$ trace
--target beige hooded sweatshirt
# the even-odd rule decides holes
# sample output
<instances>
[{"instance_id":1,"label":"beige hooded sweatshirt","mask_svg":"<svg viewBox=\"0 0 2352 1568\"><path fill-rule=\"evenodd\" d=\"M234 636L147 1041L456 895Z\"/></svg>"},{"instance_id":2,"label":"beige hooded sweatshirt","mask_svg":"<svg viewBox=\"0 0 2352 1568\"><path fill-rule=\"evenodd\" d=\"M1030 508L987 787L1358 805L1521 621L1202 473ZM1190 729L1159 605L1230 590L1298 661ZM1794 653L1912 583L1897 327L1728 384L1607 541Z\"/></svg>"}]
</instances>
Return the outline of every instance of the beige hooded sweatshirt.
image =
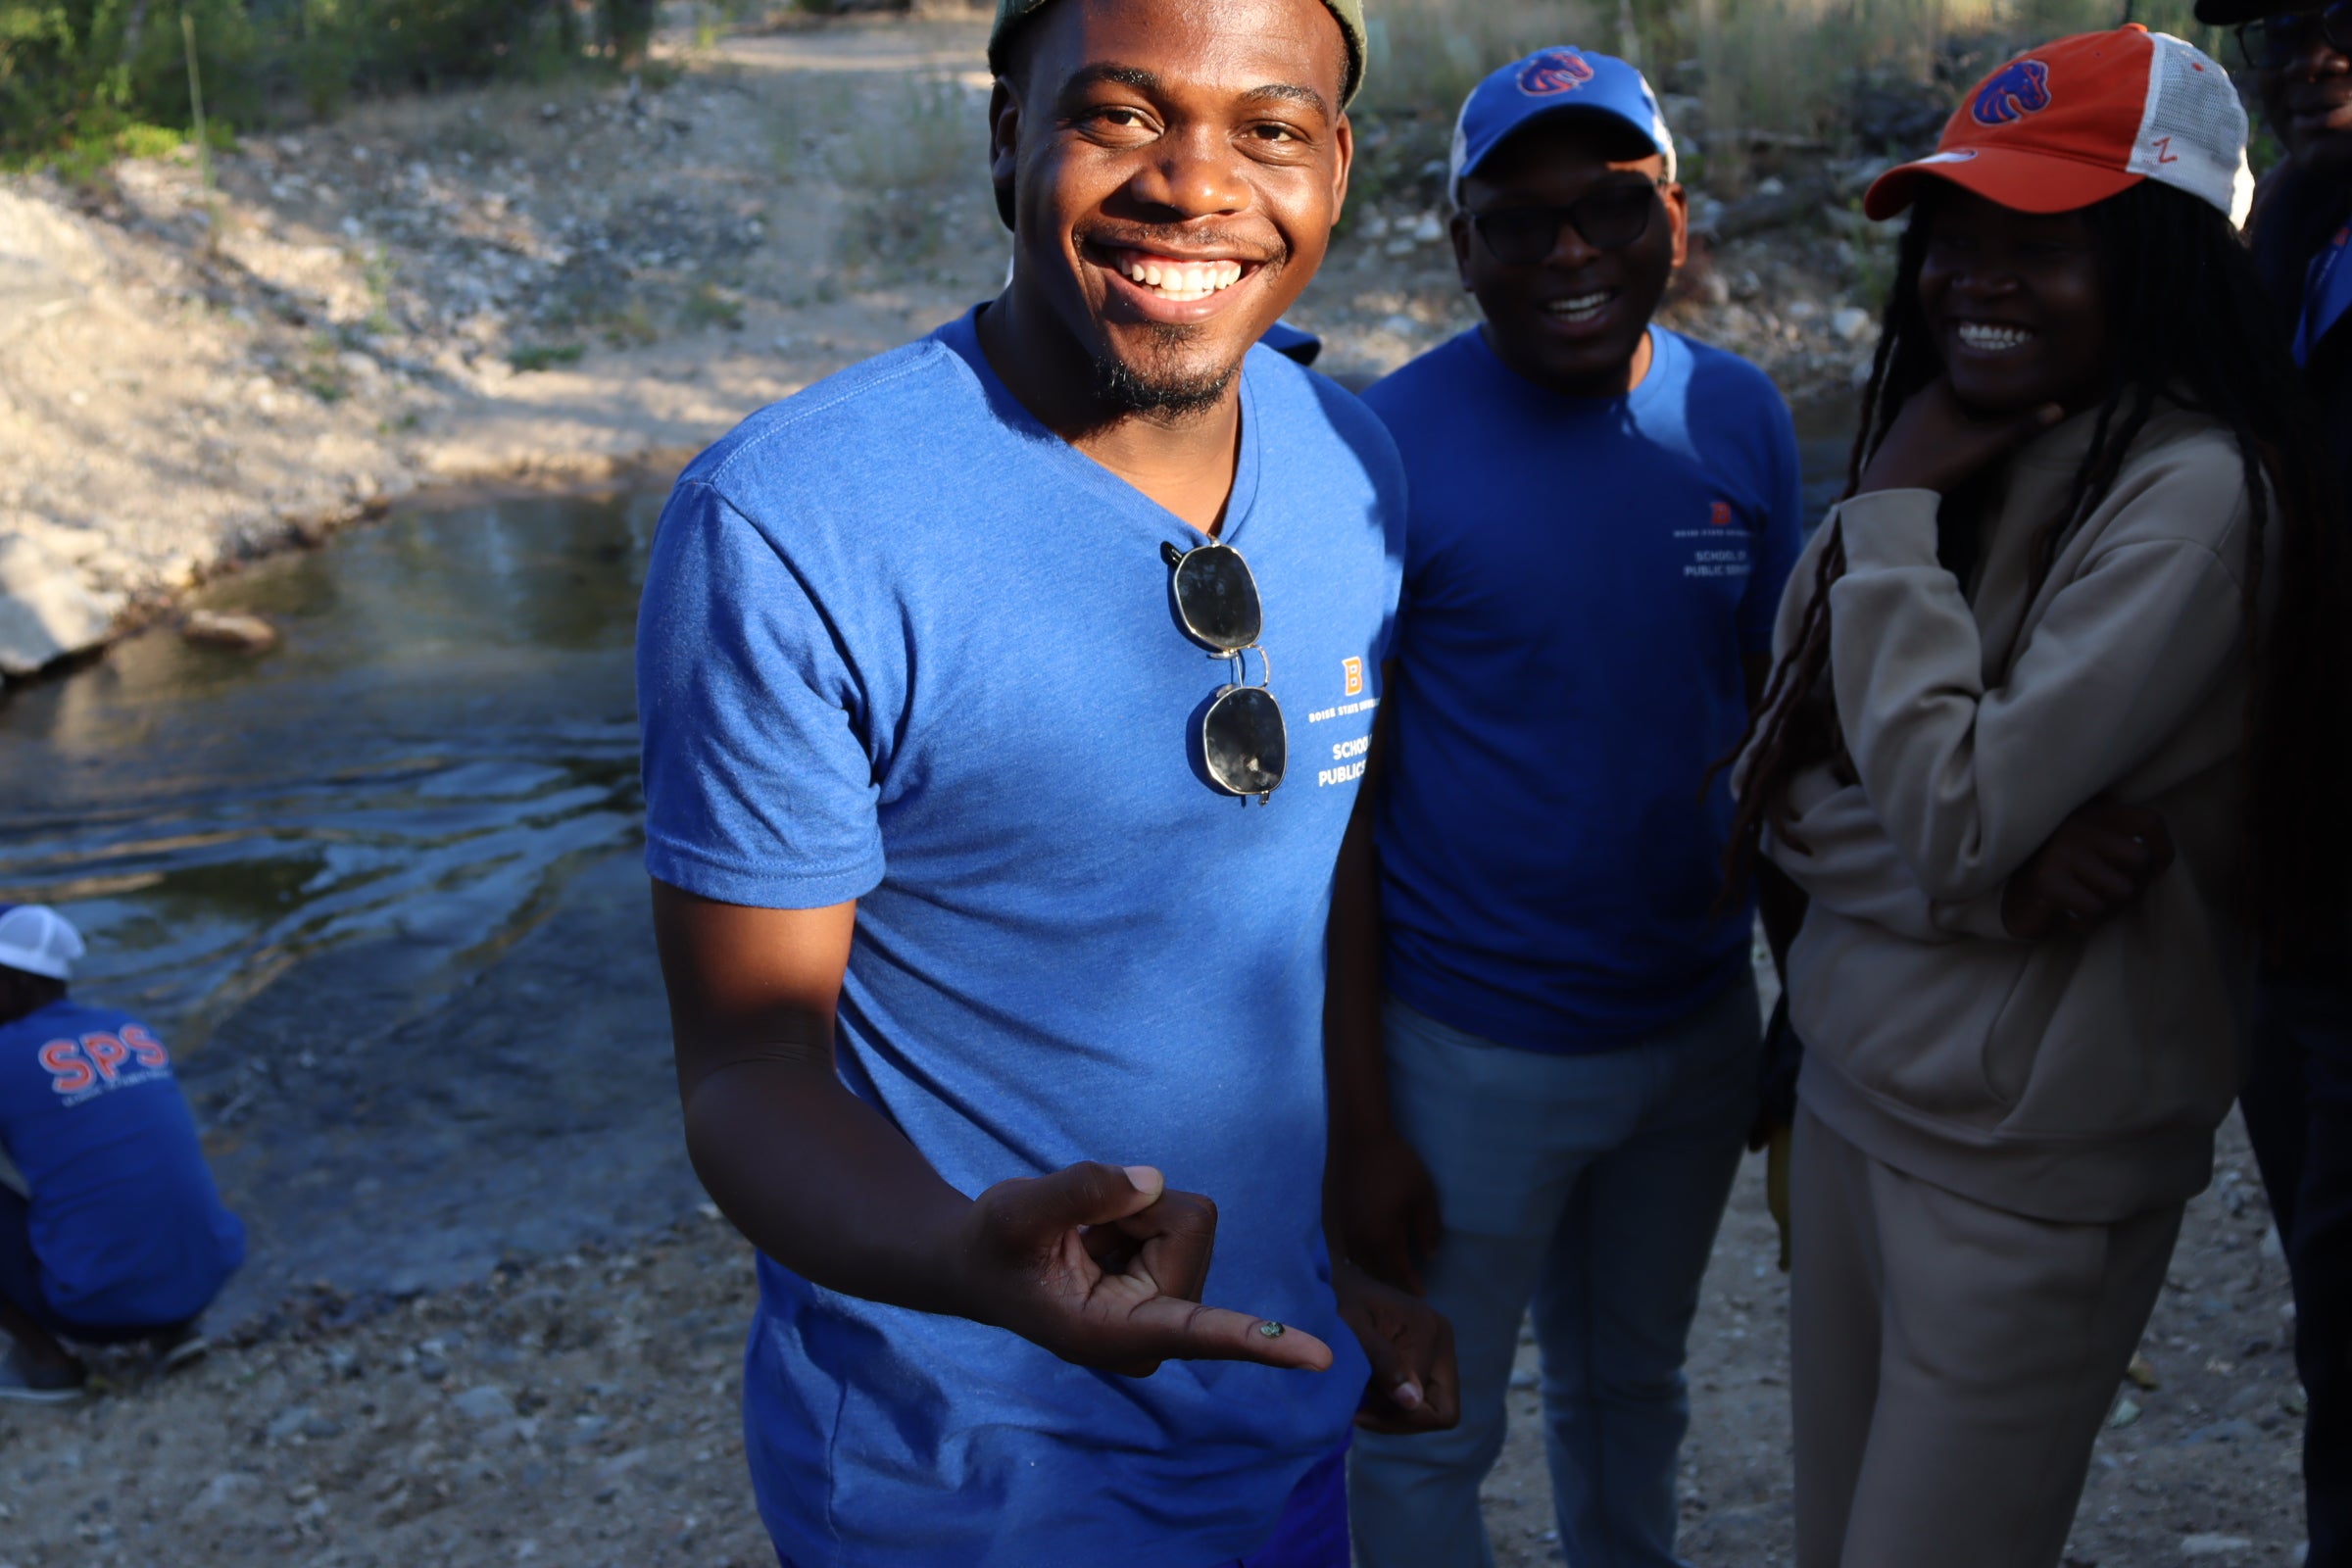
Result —
<instances>
[{"instance_id":1,"label":"beige hooded sweatshirt","mask_svg":"<svg viewBox=\"0 0 2352 1568\"><path fill-rule=\"evenodd\" d=\"M2096 416L2078 416L2009 458L1988 510L1973 605L1936 558L1937 495L1913 489L1857 496L1838 508L1848 566L1832 590L1831 682L1857 783L1843 784L1823 764L1791 779L1789 833L1767 836L1766 853L1811 895L1809 913L1788 960L1791 1020L1807 1049L1799 1095L1828 1125L1880 1161L1986 1204L2049 1221L2108 1223L2195 1195L2210 1179L2213 1134L2236 1093L2235 1042L2253 965L2233 903L2240 861L2241 746L2248 674L2240 584L2250 516L2239 450L2213 421L2168 408L2149 420L2101 505L2062 545L2044 585L2028 601L2034 535L2065 507ZM1999 912L2003 886L2072 811L2101 796L2150 807L2167 820L2179 858L2134 906L2091 932L2028 943L2009 937ZM1781 653L1793 642L1830 530L1823 526L1790 579L1775 639Z\"/></svg>"}]
</instances>

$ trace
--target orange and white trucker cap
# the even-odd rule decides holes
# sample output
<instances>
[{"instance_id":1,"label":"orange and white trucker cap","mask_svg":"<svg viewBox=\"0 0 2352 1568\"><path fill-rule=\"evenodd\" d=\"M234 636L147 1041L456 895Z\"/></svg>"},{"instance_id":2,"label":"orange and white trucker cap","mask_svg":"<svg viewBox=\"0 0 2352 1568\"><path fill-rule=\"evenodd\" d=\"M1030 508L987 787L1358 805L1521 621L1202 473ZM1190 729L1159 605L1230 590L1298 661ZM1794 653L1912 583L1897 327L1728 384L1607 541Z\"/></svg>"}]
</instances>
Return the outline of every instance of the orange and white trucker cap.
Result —
<instances>
[{"instance_id":1,"label":"orange and white trucker cap","mask_svg":"<svg viewBox=\"0 0 2352 1568\"><path fill-rule=\"evenodd\" d=\"M82 956L86 949L80 935L71 923L53 909L43 905L0 906L0 965L58 980L70 979L73 961Z\"/></svg>"},{"instance_id":2,"label":"orange and white trucker cap","mask_svg":"<svg viewBox=\"0 0 2352 1568\"><path fill-rule=\"evenodd\" d=\"M2037 215L2070 212L2103 201L2147 178L2169 184L2212 205L2241 226L2251 204L2253 182L2245 154L2248 119L2224 67L2183 40L2132 24L2113 30L2066 37L2013 58L1977 85L1947 122L1934 154L1887 171L1871 184L1863 210L1874 221L1892 218L1915 201L1922 178L1946 180L2005 207Z\"/></svg>"}]
</instances>

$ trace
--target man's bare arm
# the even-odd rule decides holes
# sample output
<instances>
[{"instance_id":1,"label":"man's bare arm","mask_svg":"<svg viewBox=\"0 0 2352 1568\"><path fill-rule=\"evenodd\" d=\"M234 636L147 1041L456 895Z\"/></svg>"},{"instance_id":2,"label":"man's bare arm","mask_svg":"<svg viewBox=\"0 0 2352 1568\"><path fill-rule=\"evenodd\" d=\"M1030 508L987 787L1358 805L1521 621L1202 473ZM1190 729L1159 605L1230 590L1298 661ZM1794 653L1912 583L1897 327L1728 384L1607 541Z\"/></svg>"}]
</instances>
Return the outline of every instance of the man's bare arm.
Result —
<instances>
[{"instance_id":1,"label":"man's bare arm","mask_svg":"<svg viewBox=\"0 0 2352 1568\"><path fill-rule=\"evenodd\" d=\"M1039 1178L1007 1180L969 1200L943 1180L908 1140L838 1080L834 1053L835 1011L855 930L855 905L780 911L720 904L655 882L655 925L671 1009L678 1079L690 1159L719 1208L761 1250L819 1286L877 1301L959 1316L1008 1329L1074 1362L1145 1375L1167 1357L1234 1358L1316 1370L1329 1365L1329 1348L1301 1330L1265 1335L1258 1318L1199 1304L1214 1239L1215 1207L1198 1195L1165 1192L1157 1170L1086 1162Z\"/></svg>"}]
</instances>

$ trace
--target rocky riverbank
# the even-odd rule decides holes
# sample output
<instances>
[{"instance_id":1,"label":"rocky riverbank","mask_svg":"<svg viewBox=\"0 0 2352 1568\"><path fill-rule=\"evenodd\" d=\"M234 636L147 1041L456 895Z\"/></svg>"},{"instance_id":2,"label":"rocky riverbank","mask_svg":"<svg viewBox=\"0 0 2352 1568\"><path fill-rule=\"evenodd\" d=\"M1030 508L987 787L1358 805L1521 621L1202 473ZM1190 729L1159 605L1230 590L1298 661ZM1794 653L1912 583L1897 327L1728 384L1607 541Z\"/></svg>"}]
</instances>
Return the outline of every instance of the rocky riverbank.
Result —
<instances>
[{"instance_id":1,"label":"rocky riverbank","mask_svg":"<svg viewBox=\"0 0 2352 1568\"><path fill-rule=\"evenodd\" d=\"M421 486L477 483L574 484L637 470L653 483L751 409L933 325L994 290L1006 253L980 169L981 23L953 19L799 25L669 48L658 71L624 81L570 80L381 102L296 132L250 135L212 160L210 188L191 155L123 162L73 185L45 175L0 176L0 674L23 676L167 608L191 583L268 551L305 544ZM1764 363L1797 400L1845 391L1873 334L1869 296L1884 243L1846 205L1878 159L1832 163L1805 155L1732 202L1698 190L1693 211L1709 235L1669 319ZM1344 233L1296 318L1330 339L1325 368L1360 384L1469 321L1439 220L1444 115L1363 118L1363 158Z\"/></svg>"}]
</instances>

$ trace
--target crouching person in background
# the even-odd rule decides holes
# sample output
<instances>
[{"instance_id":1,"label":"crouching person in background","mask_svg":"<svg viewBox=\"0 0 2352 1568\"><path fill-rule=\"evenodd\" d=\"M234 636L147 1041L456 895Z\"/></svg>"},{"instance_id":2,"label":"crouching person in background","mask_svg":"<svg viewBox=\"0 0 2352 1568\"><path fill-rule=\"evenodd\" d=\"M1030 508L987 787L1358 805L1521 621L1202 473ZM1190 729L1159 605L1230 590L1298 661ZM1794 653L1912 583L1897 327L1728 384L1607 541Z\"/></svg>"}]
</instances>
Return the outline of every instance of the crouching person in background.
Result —
<instances>
[{"instance_id":1,"label":"crouching person in background","mask_svg":"<svg viewBox=\"0 0 2352 1568\"><path fill-rule=\"evenodd\" d=\"M196 1321L244 1258L244 1229L220 1200L166 1048L152 1031L122 1010L79 1004L67 995L72 963L85 949L74 926L45 906L0 907L0 1145L26 1190L0 1184L0 1325L14 1345L0 1370L0 1397L55 1402L78 1397L86 1372L65 1342L101 1347L146 1341L169 1366L202 1353Z\"/></svg>"}]
</instances>

